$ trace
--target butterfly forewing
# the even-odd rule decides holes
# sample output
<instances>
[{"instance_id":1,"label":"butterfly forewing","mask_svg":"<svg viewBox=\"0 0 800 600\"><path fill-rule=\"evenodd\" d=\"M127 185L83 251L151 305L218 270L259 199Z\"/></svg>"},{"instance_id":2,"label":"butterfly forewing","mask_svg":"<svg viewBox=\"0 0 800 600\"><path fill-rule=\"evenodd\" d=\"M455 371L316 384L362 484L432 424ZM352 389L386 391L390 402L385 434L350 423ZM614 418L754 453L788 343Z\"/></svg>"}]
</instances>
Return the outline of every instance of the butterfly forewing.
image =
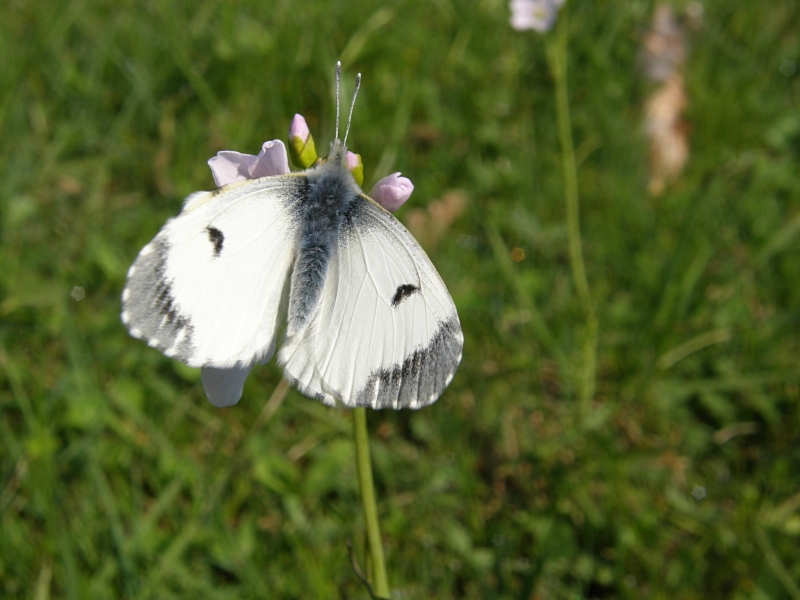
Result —
<instances>
[{"instance_id":1,"label":"butterfly forewing","mask_svg":"<svg viewBox=\"0 0 800 600\"><path fill-rule=\"evenodd\" d=\"M190 195L180 215L169 220L151 242L143 248L130 270L123 296L123 320L132 335L146 340L150 345L191 366L230 367L268 360L274 351L277 333L285 324L285 301L288 294L288 281L297 240L300 207L308 185L303 175L287 175L259 179L233 184L215 191Z\"/></svg>"}]
</instances>

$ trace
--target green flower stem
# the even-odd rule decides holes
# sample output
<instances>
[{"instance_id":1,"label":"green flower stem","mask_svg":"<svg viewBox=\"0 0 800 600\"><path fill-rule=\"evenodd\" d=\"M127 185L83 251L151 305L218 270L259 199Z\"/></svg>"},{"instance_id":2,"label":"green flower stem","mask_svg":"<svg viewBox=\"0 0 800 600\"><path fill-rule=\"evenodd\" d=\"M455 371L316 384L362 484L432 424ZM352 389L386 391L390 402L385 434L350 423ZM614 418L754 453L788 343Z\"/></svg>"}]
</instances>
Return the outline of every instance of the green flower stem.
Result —
<instances>
[{"instance_id":1,"label":"green flower stem","mask_svg":"<svg viewBox=\"0 0 800 600\"><path fill-rule=\"evenodd\" d=\"M373 482L366 418L366 408L361 407L353 409L353 419L357 469L359 486L367 531L368 541L372 565L372 582L375 595L381 598L389 598L389 589L379 527Z\"/></svg>"},{"instance_id":2,"label":"green flower stem","mask_svg":"<svg viewBox=\"0 0 800 600\"><path fill-rule=\"evenodd\" d=\"M548 62L555 84L557 121L561 152L566 204L566 216L570 269L577 295L582 305L586 323L582 344L582 363L578 379L579 398L581 413L584 418L589 414L595 391L598 323L588 284L584 263L581 237L577 169L571 131L571 123L568 96L566 66L568 31L566 10L561 10L555 35L547 36L546 47Z\"/></svg>"}]
</instances>

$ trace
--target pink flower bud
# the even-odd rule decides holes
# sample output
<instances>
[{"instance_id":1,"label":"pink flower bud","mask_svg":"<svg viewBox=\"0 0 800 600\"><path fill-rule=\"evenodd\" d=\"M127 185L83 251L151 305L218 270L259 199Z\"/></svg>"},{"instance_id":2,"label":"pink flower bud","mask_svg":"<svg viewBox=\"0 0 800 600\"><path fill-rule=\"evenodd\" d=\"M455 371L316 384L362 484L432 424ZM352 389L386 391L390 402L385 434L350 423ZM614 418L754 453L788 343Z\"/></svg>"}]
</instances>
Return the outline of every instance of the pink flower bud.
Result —
<instances>
[{"instance_id":1,"label":"pink flower bud","mask_svg":"<svg viewBox=\"0 0 800 600\"><path fill-rule=\"evenodd\" d=\"M388 211L393 212L397 210L410 196L413 191L414 187L411 181L407 178L403 177L397 172L382 179L374 186L369 195L374 200Z\"/></svg>"},{"instance_id":2,"label":"pink flower bud","mask_svg":"<svg viewBox=\"0 0 800 600\"><path fill-rule=\"evenodd\" d=\"M314 140L303 116L296 113L291 122L289 130L289 150L292 161L295 165L301 168L308 168L316 162L317 156Z\"/></svg>"},{"instance_id":3,"label":"pink flower bud","mask_svg":"<svg viewBox=\"0 0 800 600\"><path fill-rule=\"evenodd\" d=\"M295 114L290 124L289 133L289 139L299 138L304 145L310 135L310 131L306 122L303 116L299 114Z\"/></svg>"},{"instance_id":4,"label":"pink flower bud","mask_svg":"<svg viewBox=\"0 0 800 600\"><path fill-rule=\"evenodd\" d=\"M352 171L355 168L359 166L363 166L362 161L360 155L354 153L347 150L346 157L346 165L348 169Z\"/></svg>"},{"instance_id":5,"label":"pink flower bud","mask_svg":"<svg viewBox=\"0 0 800 600\"><path fill-rule=\"evenodd\" d=\"M360 155L348 151L346 154L346 166L353 176L356 182L360 187L363 183L363 163Z\"/></svg>"}]
</instances>

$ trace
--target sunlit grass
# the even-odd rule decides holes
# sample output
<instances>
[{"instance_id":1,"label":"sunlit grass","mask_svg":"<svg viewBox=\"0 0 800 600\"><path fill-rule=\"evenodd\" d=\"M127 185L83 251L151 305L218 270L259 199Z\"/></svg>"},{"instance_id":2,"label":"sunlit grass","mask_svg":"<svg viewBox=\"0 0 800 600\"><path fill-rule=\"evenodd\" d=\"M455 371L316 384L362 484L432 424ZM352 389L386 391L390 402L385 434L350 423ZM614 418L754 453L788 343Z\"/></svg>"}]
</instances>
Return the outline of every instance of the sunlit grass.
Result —
<instances>
[{"instance_id":1,"label":"sunlit grass","mask_svg":"<svg viewBox=\"0 0 800 600\"><path fill-rule=\"evenodd\" d=\"M328 409L291 391L282 403L265 406L281 378L274 364L255 370L237 407L215 410L203 397L198 375L128 337L119 320L119 297L129 263L190 191L214 187L205 161L222 148L254 153L264 140L284 136L293 113L305 114L321 149L333 134L333 64L341 57L348 83L357 70L364 74L350 144L365 159L365 186L398 169L416 185L400 219L457 189L466 193L466 209L428 249L459 308L466 338L463 364L441 401L421 411L368 413L372 455L390 587L401 598L797 598L800 579L800 265L799 261L800 166L800 9L795 3L707 2L701 29L690 31L686 69L690 154L685 174L658 199L647 195L647 146L641 131L642 106L651 86L640 73L640 43L651 18L650 2L605 3L569 0L568 102L578 170L584 261L598 323L596 391L583 419L574 370L581 365L585 312L571 280L554 88L541 36L512 32L501 0L295 3L261 2L90 2L64 4L9 2L0 5L0 552L0 596L11 598L358 598L367 596L351 569L345 541L351 539L362 567L367 562L349 413Z\"/></svg>"}]
</instances>

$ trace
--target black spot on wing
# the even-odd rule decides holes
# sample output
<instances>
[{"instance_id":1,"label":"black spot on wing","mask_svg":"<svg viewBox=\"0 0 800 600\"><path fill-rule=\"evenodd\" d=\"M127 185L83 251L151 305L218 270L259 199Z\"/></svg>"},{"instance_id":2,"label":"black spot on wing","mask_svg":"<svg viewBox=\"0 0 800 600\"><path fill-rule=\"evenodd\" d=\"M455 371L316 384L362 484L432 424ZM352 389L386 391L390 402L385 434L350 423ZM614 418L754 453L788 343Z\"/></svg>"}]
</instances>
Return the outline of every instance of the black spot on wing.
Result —
<instances>
[{"instance_id":1,"label":"black spot on wing","mask_svg":"<svg viewBox=\"0 0 800 600\"><path fill-rule=\"evenodd\" d=\"M214 256L219 258L223 245L225 239L223 233L218 229L210 225L205 228L208 233L210 242L212 243L214 250Z\"/></svg>"},{"instance_id":2,"label":"black spot on wing","mask_svg":"<svg viewBox=\"0 0 800 600\"><path fill-rule=\"evenodd\" d=\"M410 284L403 284L398 287L391 301L392 307L396 307L404 300L420 290L420 287Z\"/></svg>"}]
</instances>

